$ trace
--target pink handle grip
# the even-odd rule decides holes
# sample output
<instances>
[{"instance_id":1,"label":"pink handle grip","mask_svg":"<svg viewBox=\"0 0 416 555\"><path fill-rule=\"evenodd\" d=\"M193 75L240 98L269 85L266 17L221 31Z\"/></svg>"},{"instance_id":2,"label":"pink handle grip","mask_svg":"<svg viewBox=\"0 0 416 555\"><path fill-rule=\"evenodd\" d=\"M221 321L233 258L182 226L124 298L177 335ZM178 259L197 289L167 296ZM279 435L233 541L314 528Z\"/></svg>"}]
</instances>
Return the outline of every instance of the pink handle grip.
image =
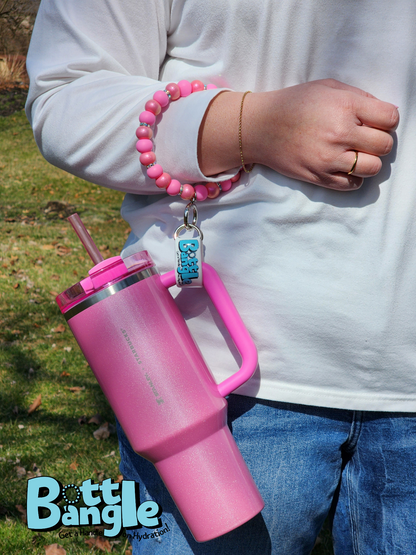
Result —
<instances>
[{"instance_id":1,"label":"pink handle grip","mask_svg":"<svg viewBox=\"0 0 416 555\"><path fill-rule=\"evenodd\" d=\"M254 373L258 363L258 359L257 350L252 339L244 325L225 287L217 273L212 266L203 262L203 284L216 309L221 317L230 335L242 358L242 364L240 368L236 373L217 385L219 393L224 397L236 389L248 380ZM176 284L175 272L171 271L159 277L162 283L167 289Z\"/></svg>"}]
</instances>

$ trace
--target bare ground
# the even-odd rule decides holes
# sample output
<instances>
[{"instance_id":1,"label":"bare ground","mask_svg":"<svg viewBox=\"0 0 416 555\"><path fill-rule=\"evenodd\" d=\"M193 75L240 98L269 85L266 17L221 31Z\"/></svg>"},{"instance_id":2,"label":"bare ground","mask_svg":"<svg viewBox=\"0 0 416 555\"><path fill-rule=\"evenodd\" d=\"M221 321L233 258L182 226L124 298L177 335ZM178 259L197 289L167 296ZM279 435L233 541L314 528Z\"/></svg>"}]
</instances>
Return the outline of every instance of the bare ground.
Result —
<instances>
[{"instance_id":1,"label":"bare ground","mask_svg":"<svg viewBox=\"0 0 416 555\"><path fill-rule=\"evenodd\" d=\"M27 95L28 89L27 85L2 85L0 88L0 117L6 117L14 113L23 109L25 104Z\"/></svg>"}]
</instances>

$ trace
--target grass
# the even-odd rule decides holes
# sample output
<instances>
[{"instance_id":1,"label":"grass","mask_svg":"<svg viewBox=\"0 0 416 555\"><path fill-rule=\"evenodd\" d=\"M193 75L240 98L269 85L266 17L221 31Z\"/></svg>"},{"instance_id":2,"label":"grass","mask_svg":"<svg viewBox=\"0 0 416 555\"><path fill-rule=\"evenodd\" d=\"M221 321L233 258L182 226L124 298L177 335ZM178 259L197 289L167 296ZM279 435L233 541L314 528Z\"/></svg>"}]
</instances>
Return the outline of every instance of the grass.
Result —
<instances>
[{"instance_id":1,"label":"grass","mask_svg":"<svg viewBox=\"0 0 416 555\"><path fill-rule=\"evenodd\" d=\"M78 419L100 414L102 422L115 422L112 413L61 315L54 299L56 295L85 276L91 264L65 217L77 210L106 257L119 253L128 233L127 225L119 215L122 194L87 183L47 164L38 152L23 111L0 119L0 174L1 178L0 267L0 553L45 554L45 546L55 543L61 544L68 554L89 553L93 550L82 538L59 539L59 530L43 533L35 533L27 528L22 519L26 505L26 479L38 473L56 478L64 485L70 483L79 484L89 478L98 481L108 478L117 479L119 459L116 434L112 433L108 439L96 440L92 433L98 428L97 424L79 424ZM126 553L127 541L120 536L112 546L115 553ZM42 405L29 415L28 409L40 394Z\"/></svg>"},{"instance_id":2,"label":"grass","mask_svg":"<svg viewBox=\"0 0 416 555\"><path fill-rule=\"evenodd\" d=\"M119 213L122 194L87 183L47 164L39 154L23 111L7 117L0 117L0 199L2 215L0 222L0 544L1 553L44 554L46 546L57 543L64 547L68 555L91 553L97 549L85 543L85 537L59 538L59 530L41 533L30 531L24 522L27 478L38 474L54 477L63 484L78 483L90 478L96 482L108 478L117 479L119 459L117 440L114 433L104 440L96 440L93 435L98 424L79 424L80 420L100 413L103 422L114 422L113 415L54 300L56 295L84 277L92 264L65 218L72 213L78 211L105 258L119 253L129 232ZM330 555L332 550L329 530L323 530L320 543L313 551L313 555ZM126 539L120 537L110 542L113 553L129 553ZM29 414L29 407L41 395L41 407Z\"/></svg>"}]
</instances>

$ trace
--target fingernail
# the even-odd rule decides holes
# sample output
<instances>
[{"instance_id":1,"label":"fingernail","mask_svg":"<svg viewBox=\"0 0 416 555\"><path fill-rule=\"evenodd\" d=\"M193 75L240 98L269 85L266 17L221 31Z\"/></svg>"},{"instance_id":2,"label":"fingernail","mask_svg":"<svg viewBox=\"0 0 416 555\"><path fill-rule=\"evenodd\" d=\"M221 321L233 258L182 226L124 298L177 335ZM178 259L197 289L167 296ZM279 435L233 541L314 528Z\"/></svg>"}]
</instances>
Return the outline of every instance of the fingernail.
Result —
<instances>
[{"instance_id":1,"label":"fingernail","mask_svg":"<svg viewBox=\"0 0 416 555\"><path fill-rule=\"evenodd\" d=\"M350 182L351 191L352 190L358 189L363 185L364 179L361 179L359 182L355 181Z\"/></svg>"}]
</instances>

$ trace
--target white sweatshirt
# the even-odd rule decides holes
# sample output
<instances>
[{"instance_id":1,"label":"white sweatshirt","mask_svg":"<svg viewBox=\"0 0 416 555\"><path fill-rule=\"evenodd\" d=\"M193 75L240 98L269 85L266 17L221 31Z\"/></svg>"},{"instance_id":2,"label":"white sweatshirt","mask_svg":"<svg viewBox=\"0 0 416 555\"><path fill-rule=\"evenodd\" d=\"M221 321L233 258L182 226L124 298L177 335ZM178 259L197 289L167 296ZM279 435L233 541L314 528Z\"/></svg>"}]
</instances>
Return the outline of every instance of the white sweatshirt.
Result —
<instances>
[{"instance_id":1,"label":"white sweatshirt","mask_svg":"<svg viewBox=\"0 0 416 555\"><path fill-rule=\"evenodd\" d=\"M145 102L168 82L194 79L239 91L268 91L322 78L335 78L399 106L401 118L392 153L383 159L383 170L357 191L343 193L300 182L258 165L229 192L199 204L199 222L205 237L206 261L217 269L259 349L259 367L255 375L239 392L247 395L288 402L360 410L416 411L416 163L416 43L414 31L416 3L411 0L362 0L256 0L42 0L27 63L31 81L27 110L40 149L50 162L92 182L128 192L121 212L133 230L124 253L147 249L162 272L173 268L173 233L182 220L185 201L161 193L146 175L135 149L135 130ZM157 158L163 169L182 182L205 181L197 161L197 132L208 104L218 91L204 91L172 103L159 124L154 142ZM217 381L238 370L239 356L202 290L181 291L176 299Z\"/></svg>"}]
</instances>

